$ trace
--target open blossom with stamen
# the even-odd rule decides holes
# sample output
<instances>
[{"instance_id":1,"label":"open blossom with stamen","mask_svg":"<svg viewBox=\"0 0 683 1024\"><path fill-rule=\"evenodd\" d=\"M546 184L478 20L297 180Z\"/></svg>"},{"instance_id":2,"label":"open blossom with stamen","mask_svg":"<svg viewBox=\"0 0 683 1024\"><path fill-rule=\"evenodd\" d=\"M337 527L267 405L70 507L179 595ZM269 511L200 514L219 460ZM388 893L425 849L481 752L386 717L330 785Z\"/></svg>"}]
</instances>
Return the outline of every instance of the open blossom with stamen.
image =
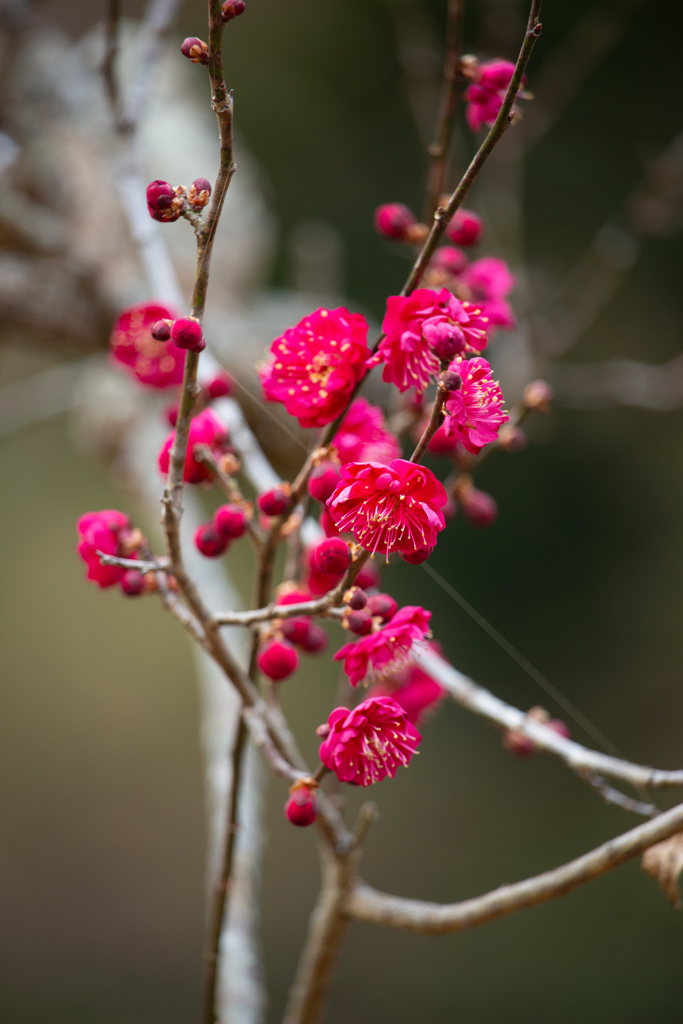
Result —
<instances>
[{"instance_id":1,"label":"open blossom with stamen","mask_svg":"<svg viewBox=\"0 0 683 1024\"><path fill-rule=\"evenodd\" d=\"M298 419L302 427L320 427L332 422L344 409L356 383L365 375L368 356L367 339L368 324L362 315L350 313L345 307L332 310L318 309L271 343L271 360L259 370L266 400L283 403L289 413Z\"/></svg>"},{"instance_id":2,"label":"open blossom with stamen","mask_svg":"<svg viewBox=\"0 0 683 1024\"><path fill-rule=\"evenodd\" d=\"M494 257L483 257L469 264L464 270L459 279L467 288L473 302L481 306L483 312L490 320L489 334L496 327L511 328L515 326L514 312L506 298L515 286L515 279L504 260Z\"/></svg>"},{"instance_id":3,"label":"open blossom with stamen","mask_svg":"<svg viewBox=\"0 0 683 1024\"><path fill-rule=\"evenodd\" d=\"M430 470L402 459L395 459L388 465L372 462L351 463L341 468L342 480L326 504L330 514L341 533L352 532L359 544L373 553L412 552L424 547L436 545L437 533L446 526L441 508L447 503L447 492Z\"/></svg>"},{"instance_id":4,"label":"open blossom with stamen","mask_svg":"<svg viewBox=\"0 0 683 1024\"><path fill-rule=\"evenodd\" d=\"M387 463L400 456L400 448L397 440L391 431L386 427L383 411L370 403L364 398L358 398L351 405L332 443L342 464L361 461Z\"/></svg>"},{"instance_id":5,"label":"open blossom with stamen","mask_svg":"<svg viewBox=\"0 0 683 1024\"><path fill-rule=\"evenodd\" d=\"M331 713L328 720L329 732L320 747L320 758L327 768L334 772L340 781L367 786L388 777L394 778L398 766L407 766L422 738L417 729L409 722L405 711L389 697L370 697L354 709L338 708Z\"/></svg>"},{"instance_id":6,"label":"open blossom with stamen","mask_svg":"<svg viewBox=\"0 0 683 1024\"><path fill-rule=\"evenodd\" d=\"M458 357L448 368L459 373L463 382L460 390L450 393L445 403L447 413L443 428L448 437L457 436L467 450L473 454L478 454L485 445L497 440L499 428L510 419L503 407L504 399L498 382L493 379L490 365L485 359L478 357L468 360Z\"/></svg>"},{"instance_id":7,"label":"open blossom with stamen","mask_svg":"<svg viewBox=\"0 0 683 1024\"><path fill-rule=\"evenodd\" d=\"M182 383L185 354L170 341L157 341L152 337L151 328L156 322L168 319L175 320L180 314L164 305L146 302L130 307L123 311L115 321L110 338L110 350L113 360L125 366L141 383L151 387L162 388Z\"/></svg>"},{"instance_id":8,"label":"open blossom with stamen","mask_svg":"<svg viewBox=\"0 0 683 1024\"><path fill-rule=\"evenodd\" d=\"M202 462L195 458L195 446L202 445L211 449L214 457L218 457L228 448L228 433L225 425L210 407L191 420L184 470L184 482L194 484L212 480L211 470ZM165 475L169 474L170 454L174 439L175 430L167 438L158 457L159 470Z\"/></svg>"},{"instance_id":9,"label":"open blossom with stamen","mask_svg":"<svg viewBox=\"0 0 683 1024\"><path fill-rule=\"evenodd\" d=\"M431 613L419 606L407 606L400 609L383 628L355 642L347 644L334 655L335 660L344 660L344 669L352 685L356 686L369 676L380 676L395 671L408 661L415 642L424 640L428 633Z\"/></svg>"},{"instance_id":10,"label":"open blossom with stamen","mask_svg":"<svg viewBox=\"0 0 683 1024\"><path fill-rule=\"evenodd\" d=\"M431 379L438 376L440 365L438 352L445 333L452 337L455 347L448 354L441 352L442 357L450 358L453 354L467 350L480 351L487 345L487 321L480 308L467 301L462 303L446 287L437 292L432 289L417 289L408 297L392 296L387 299L387 310L382 327L385 335L372 362L384 361L383 380L395 384L402 392L413 386L419 392L424 391Z\"/></svg>"}]
</instances>

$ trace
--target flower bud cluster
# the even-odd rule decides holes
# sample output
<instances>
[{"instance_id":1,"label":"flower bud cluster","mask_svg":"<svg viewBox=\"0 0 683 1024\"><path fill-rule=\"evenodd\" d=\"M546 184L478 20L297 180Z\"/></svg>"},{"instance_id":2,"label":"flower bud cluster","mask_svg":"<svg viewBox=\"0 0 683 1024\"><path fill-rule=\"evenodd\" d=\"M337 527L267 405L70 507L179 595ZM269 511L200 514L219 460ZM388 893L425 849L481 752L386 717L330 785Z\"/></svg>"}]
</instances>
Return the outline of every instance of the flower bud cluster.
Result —
<instances>
[{"instance_id":1,"label":"flower bud cluster","mask_svg":"<svg viewBox=\"0 0 683 1024\"><path fill-rule=\"evenodd\" d=\"M211 521L200 525L195 532L195 544L200 553L207 557L219 557L227 551L232 541L240 539L247 530L248 520L251 514L251 507L246 502L242 504L226 504L219 507Z\"/></svg>"},{"instance_id":2,"label":"flower bud cluster","mask_svg":"<svg viewBox=\"0 0 683 1024\"><path fill-rule=\"evenodd\" d=\"M126 596L134 596L153 592L157 586L154 573L143 573L136 569L119 565L104 564L99 556L104 555L136 561L147 548L147 540L138 528L133 528L129 516L117 510L104 510L85 513L76 521L79 540L76 551L87 566L86 578L104 589L118 585Z\"/></svg>"},{"instance_id":3,"label":"flower bud cluster","mask_svg":"<svg viewBox=\"0 0 683 1024\"><path fill-rule=\"evenodd\" d=\"M146 195L148 212L153 219L162 222L172 222L177 220L182 214L201 211L209 201L212 188L210 182L204 178L196 178L188 189L184 185L173 186L167 181L160 179L155 180L147 186Z\"/></svg>"}]
</instances>

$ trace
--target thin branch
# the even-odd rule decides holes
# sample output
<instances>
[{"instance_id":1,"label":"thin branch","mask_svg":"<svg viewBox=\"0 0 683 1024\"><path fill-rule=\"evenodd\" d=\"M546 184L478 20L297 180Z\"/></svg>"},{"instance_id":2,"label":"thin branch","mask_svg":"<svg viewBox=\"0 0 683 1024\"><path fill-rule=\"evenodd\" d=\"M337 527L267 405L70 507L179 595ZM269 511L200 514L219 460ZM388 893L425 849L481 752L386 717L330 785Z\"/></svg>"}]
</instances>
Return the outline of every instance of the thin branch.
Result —
<instances>
[{"instance_id":1,"label":"thin branch","mask_svg":"<svg viewBox=\"0 0 683 1024\"><path fill-rule=\"evenodd\" d=\"M318 615L325 617L341 618L346 609L333 607L337 594L337 588L318 599L287 605L279 605L272 603L264 607L241 612L224 612L213 615L212 622L217 625L239 625L246 626L275 619L281 619L299 616L312 615Z\"/></svg>"},{"instance_id":2,"label":"thin branch","mask_svg":"<svg viewBox=\"0 0 683 1024\"><path fill-rule=\"evenodd\" d=\"M410 459L411 463L419 464L424 456L433 437L441 424L444 404L448 392L440 380L439 381L430 419ZM442 361L441 367L442 371L448 366L447 362Z\"/></svg>"},{"instance_id":3,"label":"thin branch","mask_svg":"<svg viewBox=\"0 0 683 1024\"><path fill-rule=\"evenodd\" d=\"M512 122L512 109L534 46L541 33L540 12L543 0L532 0L528 23L523 43L504 99L499 113L493 125L455 190L444 207L439 206L434 215L434 220L430 233L419 254L401 294L408 295L417 287L427 267L453 216L458 209L489 156Z\"/></svg>"},{"instance_id":4,"label":"thin branch","mask_svg":"<svg viewBox=\"0 0 683 1024\"><path fill-rule=\"evenodd\" d=\"M228 897L228 891L232 873L237 825L238 799L241 789L240 785L248 732L244 719L240 717L232 753L232 767L229 804L226 822L226 831L223 861L211 902L204 959L203 1000L201 1020L206 1024L213 1024L217 1017L216 1013L219 949Z\"/></svg>"},{"instance_id":5,"label":"thin branch","mask_svg":"<svg viewBox=\"0 0 683 1024\"><path fill-rule=\"evenodd\" d=\"M291 988L283 1024L317 1024L320 1020L341 949L350 921L344 909L360 855L361 844L372 822L376 820L376 809L371 802L362 805L352 836L352 842L345 852L337 851L324 841L320 844L322 879L320 892L310 921L307 939L301 954L294 983Z\"/></svg>"},{"instance_id":6,"label":"thin branch","mask_svg":"<svg viewBox=\"0 0 683 1024\"><path fill-rule=\"evenodd\" d=\"M128 569L135 569L144 575L150 572L157 572L161 571L168 572L170 569L167 559L148 560L139 560L111 555L98 550L95 552L99 556L101 565L113 566L117 566Z\"/></svg>"},{"instance_id":7,"label":"thin branch","mask_svg":"<svg viewBox=\"0 0 683 1024\"><path fill-rule=\"evenodd\" d=\"M603 797L606 803L610 803L623 809L642 816L651 818L660 813L656 805L636 800L627 796L609 784L605 779L590 772L584 772L583 776Z\"/></svg>"},{"instance_id":8,"label":"thin branch","mask_svg":"<svg viewBox=\"0 0 683 1024\"><path fill-rule=\"evenodd\" d=\"M434 139L428 150L431 161L428 178L425 216L431 218L446 187L449 167L449 162L458 105L458 72L462 46L462 27L464 0L449 0L443 79Z\"/></svg>"},{"instance_id":9,"label":"thin branch","mask_svg":"<svg viewBox=\"0 0 683 1024\"><path fill-rule=\"evenodd\" d=\"M116 123L119 117L120 98L116 73L115 64L118 48L118 39L121 8L120 0L108 0L108 9L105 27L105 52L101 69L111 109Z\"/></svg>"},{"instance_id":10,"label":"thin branch","mask_svg":"<svg viewBox=\"0 0 683 1024\"><path fill-rule=\"evenodd\" d=\"M501 728L521 732L539 748L558 757L579 774L589 772L622 780L636 787L662 789L683 786L683 770L666 771L633 763L589 749L561 736L516 708L506 703L459 672L432 651L425 648L416 652L415 661L421 668L443 686L457 703Z\"/></svg>"},{"instance_id":11,"label":"thin branch","mask_svg":"<svg viewBox=\"0 0 683 1024\"><path fill-rule=\"evenodd\" d=\"M352 889L344 909L354 919L425 934L444 934L467 930L567 894L582 885L614 869L641 854L651 846L683 830L683 803L607 842L586 854L556 869L511 885L507 885L475 898L452 904L439 904L403 898L382 893L360 882Z\"/></svg>"}]
</instances>

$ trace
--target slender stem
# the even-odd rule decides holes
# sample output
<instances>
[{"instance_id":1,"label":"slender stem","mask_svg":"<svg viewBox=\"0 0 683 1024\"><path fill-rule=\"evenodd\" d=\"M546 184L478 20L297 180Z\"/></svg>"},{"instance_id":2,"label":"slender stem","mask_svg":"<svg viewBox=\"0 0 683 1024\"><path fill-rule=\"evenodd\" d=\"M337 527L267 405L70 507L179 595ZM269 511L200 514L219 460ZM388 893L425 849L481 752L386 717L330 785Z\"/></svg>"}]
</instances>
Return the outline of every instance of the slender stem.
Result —
<instances>
[{"instance_id":1,"label":"slender stem","mask_svg":"<svg viewBox=\"0 0 683 1024\"><path fill-rule=\"evenodd\" d=\"M261 622L298 616L317 615L328 617L339 618L343 615L346 609L333 607L337 594L336 589L321 597L313 600L287 605L279 605L272 603L266 606L247 611L218 613L213 616L212 623L218 625L238 625L247 626Z\"/></svg>"},{"instance_id":2,"label":"slender stem","mask_svg":"<svg viewBox=\"0 0 683 1024\"><path fill-rule=\"evenodd\" d=\"M121 7L121 0L108 0L108 8L105 29L105 52L101 69L109 102L115 123L118 123L120 104L120 99L115 64L118 48L118 35Z\"/></svg>"},{"instance_id":3,"label":"slender stem","mask_svg":"<svg viewBox=\"0 0 683 1024\"><path fill-rule=\"evenodd\" d=\"M343 851L330 845L326 838L319 844L322 873L321 889L311 918L307 937L299 962L294 983L291 988L283 1024L317 1024L321 1019L325 1002L332 980L338 957L350 923L344 908L360 857L362 843L370 826L377 817L374 804L369 802L362 805L347 848Z\"/></svg>"},{"instance_id":4,"label":"slender stem","mask_svg":"<svg viewBox=\"0 0 683 1024\"><path fill-rule=\"evenodd\" d=\"M448 393L441 380L439 380L430 418L428 423L409 461L418 464L421 462L435 433L441 425L444 403ZM448 361L442 361L441 366L442 373L447 367Z\"/></svg>"},{"instance_id":5,"label":"slender stem","mask_svg":"<svg viewBox=\"0 0 683 1024\"><path fill-rule=\"evenodd\" d=\"M438 904L403 898L382 893L359 882L352 891L344 910L353 918L381 925L427 934L444 934L466 930L559 897L633 859L655 844L683 831L683 803L605 843L586 854L560 867L512 885L505 885L481 896L453 904Z\"/></svg>"},{"instance_id":6,"label":"slender stem","mask_svg":"<svg viewBox=\"0 0 683 1024\"><path fill-rule=\"evenodd\" d=\"M232 771L223 860L220 873L216 883L211 904L204 957L203 1002L201 1019L203 1024L213 1024L217 1018L216 1005L220 943L228 900L229 885L233 866L237 823L238 802L248 730L243 718L240 716L232 754Z\"/></svg>"},{"instance_id":7,"label":"slender stem","mask_svg":"<svg viewBox=\"0 0 683 1024\"><path fill-rule=\"evenodd\" d=\"M462 25L464 6L464 0L449 0L442 88L434 139L428 150L431 161L428 178L425 213L425 219L433 216L446 186L458 104L459 65L462 47Z\"/></svg>"},{"instance_id":8,"label":"slender stem","mask_svg":"<svg viewBox=\"0 0 683 1024\"><path fill-rule=\"evenodd\" d=\"M528 23L524 39L507 92L496 120L452 195L444 207L439 206L434 215L434 220L430 233L417 258L401 294L408 295L417 287L453 215L461 205L467 193L496 145L512 122L512 109L534 46L541 33L540 12L543 0L532 0Z\"/></svg>"}]
</instances>

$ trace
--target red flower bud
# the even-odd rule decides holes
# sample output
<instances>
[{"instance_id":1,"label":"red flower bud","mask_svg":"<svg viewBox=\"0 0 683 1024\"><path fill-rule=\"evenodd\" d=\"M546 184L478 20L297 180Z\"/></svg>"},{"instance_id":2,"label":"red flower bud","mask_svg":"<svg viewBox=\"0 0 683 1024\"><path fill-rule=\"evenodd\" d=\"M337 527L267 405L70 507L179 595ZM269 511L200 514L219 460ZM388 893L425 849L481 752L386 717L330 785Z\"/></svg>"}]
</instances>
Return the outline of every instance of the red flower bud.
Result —
<instances>
[{"instance_id":1,"label":"red flower bud","mask_svg":"<svg viewBox=\"0 0 683 1024\"><path fill-rule=\"evenodd\" d=\"M177 423L179 408L178 404L174 403L165 410L165 417L167 421L171 427L175 427Z\"/></svg>"},{"instance_id":2,"label":"red flower bud","mask_svg":"<svg viewBox=\"0 0 683 1024\"><path fill-rule=\"evenodd\" d=\"M377 232L387 238L399 241L405 241L410 228L417 223L416 218L407 206L399 203L383 204L375 210L374 219L374 225Z\"/></svg>"},{"instance_id":3,"label":"red flower bud","mask_svg":"<svg viewBox=\"0 0 683 1024\"><path fill-rule=\"evenodd\" d=\"M526 759L532 756L536 749L535 745L532 740L523 733L517 730L508 730L504 733L503 742L504 747L512 754L520 759Z\"/></svg>"},{"instance_id":4,"label":"red flower bud","mask_svg":"<svg viewBox=\"0 0 683 1024\"><path fill-rule=\"evenodd\" d=\"M222 536L214 522L199 525L195 533L195 545L202 554L207 557L219 557L227 550L228 544L227 539Z\"/></svg>"},{"instance_id":5,"label":"red flower bud","mask_svg":"<svg viewBox=\"0 0 683 1024\"><path fill-rule=\"evenodd\" d=\"M181 52L194 63L208 64L208 44L196 37L187 37L181 45Z\"/></svg>"},{"instance_id":6,"label":"red flower bud","mask_svg":"<svg viewBox=\"0 0 683 1024\"><path fill-rule=\"evenodd\" d=\"M434 550L434 546L424 546L413 552L407 553L400 553L400 557L406 562L413 565L417 565L421 564L428 559Z\"/></svg>"},{"instance_id":7,"label":"red flower bud","mask_svg":"<svg viewBox=\"0 0 683 1024\"><path fill-rule=\"evenodd\" d=\"M214 522L221 536L227 540L235 540L241 538L245 532L247 520L246 515L243 509L236 505L231 504L227 504L219 507L214 516Z\"/></svg>"},{"instance_id":8,"label":"red flower bud","mask_svg":"<svg viewBox=\"0 0 683 1024\"><path fill-rule=\"evenodd\" d=\"M323 574L341 576L348 568L351 562L351 555L347 543L340 538L327 538L316 546L312 554L312 561L316 568Z\"/></svg>"},{"instance_id":9,"label":"red flower bud","mask_svg":"<svg viewBox=\"0 0 683 1024\"><path fill-rule=\"evenodd\" d=\"M498 517L498 506L492 496L485 492L472 487L462 492L460 496L464 516L471 525L480 528L486 528L493 525Z\"/></svg>"},{"instance_id":10,"label":"red flower bud","mask_svg":"<svg viewBox=\"0 0 683 1024\"><path fill-rule=\"evenodd\" d=\"M555 732L563 738L569 739L571 734L568 725L563 720L555 719L550 719L545 723L547 727Z\"/></svg>"},{"instance_id":11,"label":"red flower bud","mask_svg":"<svg viewBox=\"0 0 683 1024\"><path fill-rule=\"evenodd\" d=\"M343 603L355 611L361 610L367 606L368 599L363 589L357 586L354 586L345 592L343 599Z\"/></svg>"},{"instance_id":12,"label":"red flower bud","mask_svg":"<svg viewBox=\"0 0 683 1024\"><path fill-rule=\"evenodd\" d=\"M121 580L121 587L124 593L128 596L138 596L146 589L145 584L145 576L138 570L130 569L125 571Z\"/></svg>"},{"instance_id":13,"label":"red flower bud","mask_svg":"<svg viewBox=\"0 0 683 1024\"><path fill-rule=\"evenodd\" d=\"M246 8L245 0L225 0L221 9L221 16L223 21L227 22L242 14Z\"/></svg>"},{"instance_id":14,"label":"red flower bud","mask_svg":"<svg viewBox=\"0 0 683 1024\"><path fill-rule=\"evenodd\" d=\"M233 382L231 377L226 373L221 373L214 378L206 385L206 389L211 399L216 399L222 397L226 397L232 394L233 388Z\"/></svg>"},{"instance_id":15,"label":"red flower bud","mask_svg":"<svg viewBox=\"0 0 683 1024\"><path fill-rule=\"evenodd\" d=\"M174 322L171 329L171 338L173 342L178 348L196 351L201 351L205 346L202 334L202 327L198 320L192 317L183 317Z\"/></svg>"},{"instance_id":16,"label":"red flower bud","mask_svg":"<svg viewBox=\"0 0 683 1024\"><path fill-rule=\"evenodd\" d=\"M365 636L370 634L373 629L373 622L372 615L367 609L362 609L357 611L350 610L345 613L342 619L342 624L348 631L360 636Z\"/></svg>"},{"instance_id":17,"label":"red flower bud","mask_svg":"<svg viewBox=\"0 0 683 1024\"><path fill-rule=\"evenodd\" d=\"M297 669L299 660L296 650L288 641L284 640L273 639L262 645L257 656L257 663L260 670L272 680L278 682L288 677Z\"/></svg>"},{"instance_id":18,"label":"red flower bud","mask_svg":"<svg viewBox=\"0 0 683 1024\"><path fill-rule=\"evenodd\" d=\"M302 646L306 643L310 630L311 624L311 619L305 616L294 617L283 619L280 626L281 631L287 640L295 644Z\"/></svg>"},{"instance_id":19,"label":"red flower bud","mask_svg":"<svg viewBox=\"0 0 683 1024\"><path fill-rule=\"evenodd\" d=\"M554 396L553 390L549 383L543 380L537 380L528 384L524 391L522 401L526 409L530 411L536 411L547 413Z\"/></svg>"},{"instance_id":20,"label":"red flower bud","mask_svg":"<svg viewBox=\"0 0 683 1024\"><path fill-rule=\"evenodd\" d=\"M173 187L166 181L158 179L148 185L146 191L146 199L149 213L152 218L158 221L172 222L178 219L180 215L180 209L174 209L173 204L176 197Z\"/></svg>"},{"instance_id":21,"label":"red flower bud","mask_svg":"<svg viewBox=\"0 0 683 1024\"><path fill-rule=\"evenodd\" d=\"M459 246L473 246L480 238L484 229L483 220L471 210L461 209L455 213L446 230L448 237Z\"/></svg>"},{"instance_id":22,"label":"red flower bud","mask_svg":"<svg viewBox=\"0 0 683 1024\"><path fill-rule=\"evenodd\" d=\"M308 482L308 490L310 495L321 503L325 503L335 490L341 479L339 468L336 464L329 460L324 460L314 467L310 475Z\"/></svg>"},{"instance_id":23,"label":"red flower bud","mask_svg":"<svg viewBox=\"0 0 683 1024\"><path fill-rule=\"evenodd\" d=\"M171 329L172 321L164 319L155 322L152 326L150 330L151 335L156 341L163 342L169 341L171 337Z\"/></svg>"},{"instance_id":24,"label":"red flower bud","mask_svg":"<svg viewBox=\"0 0 683 1024\"><path fill-rule=\"evenodd\" d=\"M430 263L431 267L443 270L453 275L459 275L464 269L468 261L466 254L459 249L453 246L443 246L436 251Z\"/></svg>"},{"instance_id":25,"label":"red flower bud","mask_svg":"<svg viewBox=\"0 0 683 1024\"><path fill-rule=\"evenodd\" d=\"M329 641L329 637L325 629L319 624L309 620L310 624L308 635L305 640L301 645L304 651L309 654L316 654L321 653L327 648Z\"/></svg>"},{"instance_id":26,"label":"red flower bud","mask_svg":"<svg viewBox=\"0 0 683 1024\"><path fill-rule=\"evenodd\" d=\"M379 616L386 622L393 617L397 610L398 606L394 598L387 594L381 593L368 596L367 607L373 616Z\"/></svg>"},{"instance_id":27,"label":"red flower bud","mask_svg":"<svg viewBox=\"0 0 683 1024\"><path fill-rule=\"evenodd\" d=\"M279 485L266 492L258 496L257 501L258 506L264 514L272 517L280 515L286 510L289 504L290 489L284 485Z\"/></svg>"},{"instance_id":28,"label":"red flower bud","mask_svg":"<svg viewBox=\"0 0 683 1024\"><path fill-rule=\"evenodd\" d=\"M519 427L507 424L499 430L499 445L503 450L511 452L518 452L524 450L527 445L527 437L524 431Z\"/></svg>"},{"instance_id":29,"label":"red flower bud","mask_svg":"<svg viewBox=\"0 0 683 1024\"><path fill-rule=\"evenodd\" d=\"M442 389L448 393L459 390L462 388L463 381L461 375L455 371L448 370L441 372L439 379L439 384Z\"/></svg>"},{"instance_id":30,"label":"red flower bud","mask_svg":"<svg viewBox=\"0 0 683 1024\"><path fill-rule=\"evenodd\" d=\"M310 826L316 819L317 813L315 791L313 787L304 783L297 783L292 789L284 808L286 816L291 823L300 827ZM233 0L234 3L240 0Z\"/></svg>"}]
</instances>

